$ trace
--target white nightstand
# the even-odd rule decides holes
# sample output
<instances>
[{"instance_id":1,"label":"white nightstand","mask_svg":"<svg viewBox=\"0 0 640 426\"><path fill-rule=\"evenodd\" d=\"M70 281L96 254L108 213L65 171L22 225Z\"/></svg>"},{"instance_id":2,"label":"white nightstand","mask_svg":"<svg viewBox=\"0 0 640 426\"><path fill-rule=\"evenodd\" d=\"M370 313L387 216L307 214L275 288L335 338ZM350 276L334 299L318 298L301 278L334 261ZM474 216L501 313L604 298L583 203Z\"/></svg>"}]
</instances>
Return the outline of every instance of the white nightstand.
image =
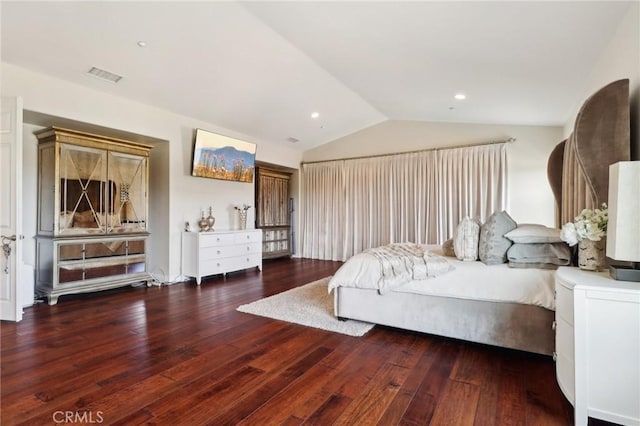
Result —
<instances>
[{"instance_id":1,"label":"white nightstand","mask_svg":"<svg viewBox=\"0 0 640 426\"><path fill-rule=\"evenodd\" d=\"M576 425L587 425L587 418L591 417L627 425L640 425L640 284L613 280L605 273L590 272L570 267L560 267L556 274L556 351L555 355L557 380L561 389L569 401L574 405Z\"/></svg>"}]
</instances>

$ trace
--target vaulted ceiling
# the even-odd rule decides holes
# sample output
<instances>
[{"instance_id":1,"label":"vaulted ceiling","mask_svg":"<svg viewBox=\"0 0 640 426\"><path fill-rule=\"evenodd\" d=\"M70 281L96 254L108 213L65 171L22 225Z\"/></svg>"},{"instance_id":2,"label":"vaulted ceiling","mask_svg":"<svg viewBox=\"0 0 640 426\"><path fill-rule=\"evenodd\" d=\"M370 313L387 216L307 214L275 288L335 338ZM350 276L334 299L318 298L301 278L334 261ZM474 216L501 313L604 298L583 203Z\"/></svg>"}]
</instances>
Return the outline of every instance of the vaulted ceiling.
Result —
<instances>
[{"instance_id":1,"label":"vaulted ceiling","mask_svg":"<svg viewBox=\"0 0 640 426\"><path fill-rule=\"evenodd\" d=\"M254 141L265 140L304 150L389 119L502 124L563 125L581 94L580 89L628 9L630 2L595 1L427 2L269 2L1 2L1 52L2 61L215 124L246 135ZM106 82L86 74L94 66L124 77L117 83ZM458 92L467 95L465 100L453 99Z\"/></svg>"}]
</instances>

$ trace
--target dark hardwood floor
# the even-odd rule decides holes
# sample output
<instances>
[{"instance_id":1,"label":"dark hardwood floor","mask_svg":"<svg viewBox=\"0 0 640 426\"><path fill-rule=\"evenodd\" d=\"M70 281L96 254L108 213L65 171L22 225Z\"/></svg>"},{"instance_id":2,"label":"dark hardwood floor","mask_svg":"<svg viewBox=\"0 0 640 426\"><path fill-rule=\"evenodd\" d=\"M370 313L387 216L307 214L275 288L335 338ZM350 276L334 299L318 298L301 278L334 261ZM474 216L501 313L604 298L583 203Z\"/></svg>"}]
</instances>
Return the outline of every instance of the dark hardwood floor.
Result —
<instances>
[{"instance_id":1,"label":"dark hardwood floor","mask_svg":"<svg viewBox=\"0 0 640 426\"><path fill-rule=\"evenodd\" d=\"M208 424L305 424L456 425L571 425L571 409L555 382L554 364L551 358L377 326L364 337L351 337L237 312L238 306L332 274L341 264L337 262L288 259L266 262L262 273L252 270L206 279L200 287L188 283L159 287L132 287L81 296L62 296L57 306L40 304L26 310L22 323L1 323L1 425L71 423L187 425Z\"/></svg>"}]
</instances>

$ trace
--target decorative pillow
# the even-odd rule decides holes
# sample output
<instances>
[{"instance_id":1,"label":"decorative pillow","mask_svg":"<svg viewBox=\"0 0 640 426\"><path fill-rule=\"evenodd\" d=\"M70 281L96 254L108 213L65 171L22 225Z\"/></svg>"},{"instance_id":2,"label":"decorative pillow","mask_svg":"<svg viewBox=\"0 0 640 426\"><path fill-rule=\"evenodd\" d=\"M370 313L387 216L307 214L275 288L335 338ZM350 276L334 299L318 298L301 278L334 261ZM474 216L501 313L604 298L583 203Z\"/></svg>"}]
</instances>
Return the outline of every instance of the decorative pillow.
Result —
<instances>
[{"instance_id":1,"label":"decorative pillow","mask_svg":"<svg viewBox=\"0 0 640 426\"><path fill-rule=\"evenodd\" d=\"M457 259L465 261L474 261L478 259L478 249L479 241L480 225L477 220L467 217L460 222L457 227L454 234L454 249Z\"/></svg>"},{"instance_id":2,"label":"decorative pillow","mask_svg":"<svg viewBox=\"0 0 640 426\"><path fill-rule=\"evenodd\" d=\"M560 266L555 264L547 263L532 263L512 262L508 262L508 268L525 269L540 269L555 270Z\"/></svg>"},{"instance_id":3,"label":"decorative pillow","mask_svg":"<svg viewBox=\"0 0 640 426\"><path fill-rule=\"evenodd\" d=\"M505 210L500 212L494 212L481 227L479 241L479 258L484 264L491 265L505 263L507 251L512 244L512 241L504 237L505 234L517 228L517 223L510 217Z\"/></svg>"},{"instance_id":4,"label":"decorative pillow","mask_svg":"<svg viewBox=\"0 0 640 426\"><path fill-rule=\"evenodd\" d=\"M80 212L76 212L74 215L74 227L81 228L96 228L97 226L93 213L91 210Z\"/></svg>"},{"instance_id":5,"label":"decorative pillow","mask_svg":"<svg viewBox=\"0 0 640 426\"><path fill-rule=\"evenodd\" d=\"M454 244L453 239L449 239L442 244L442 249L444 257L445 256L452 257L456 257L455 251L454 248Z\"/></svg>"},{"instance_id":6,"label":"decorative pillow","mask_svg":"<svg viewBox=\"0 0 640 426\"><path fill-rule=\"evenodd\" d=\"M559 265L569 265L571 258L571 251L569 247L566 243L539 243L525 244L515 243L509 249L507 254L509 261L510 267L523 267L524 264L529 264L533 267L541 267L536 265L542 264Z\"/></svg>"},{"instance_id":7,"label":"decorative pillow","mask_svg":"<svg viewBox=\"0 0 640 426\"><path fill-rule=\"evenodd\" d=\"M74 217L74 213L69 211L64 212L60 213L59 218L59 226L60 230L64 230L64 229L73 227Z\"/></svg>"},{"instance_id":8,"label":"decorative pillow","mask_svg":"<svg viewBox=\"0 0 640 426\"><path fill-rule=\"evenodd\" d=\"M560 235L560 229L550 228L543 225L535 224L519 224L517 228L503 235L515 243L555 243L562 242Z\"/></svg>"}]
</instances>

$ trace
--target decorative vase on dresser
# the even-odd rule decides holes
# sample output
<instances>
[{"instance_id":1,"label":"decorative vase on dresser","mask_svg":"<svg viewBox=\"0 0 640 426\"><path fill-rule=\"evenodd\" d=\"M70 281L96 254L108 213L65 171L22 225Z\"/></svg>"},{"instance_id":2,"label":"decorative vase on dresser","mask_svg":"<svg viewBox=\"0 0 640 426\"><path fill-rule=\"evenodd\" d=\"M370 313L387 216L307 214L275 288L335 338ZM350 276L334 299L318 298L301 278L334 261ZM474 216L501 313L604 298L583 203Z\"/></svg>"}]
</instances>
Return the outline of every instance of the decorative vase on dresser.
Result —
<instances>
[{"instance_id":1,"label":"decorative vase on dresser","mask_svg":"<svg viewBox=\"0 0 640 426\"><path fill-rule=\"evenodd\" d=\"M143 281L150 283L152 279L147 270L148 208L148 159L151 146L88 133L53 127L36 133L38 140L38 200L36 250L36 289L39 296L49 298L49 304L56 304L60 295L98 291Z\"/></svg>"},{"instance_id":2,"label":"decorative vase on dresser","mask_svg":"<svg viewBox=\"0 0 640 426\"><path fill-rule=\"evenodd\" d=\"M604 237L598 241L593 241L586 239L581 240L578 245L578 265L580 269L592 271L600 271L604 269L606 256L605 254L606 240Z\"/></svg>"},{"instance_id":3,"label":"decorative vase on dresser","mask_svg":"<svg viewBox=\"0 0 640 426\"><path fill-rule=\"evenodd\" d=\"M626 425L640 425L640 287L636 283L612 280L606 273L591 272L569 267L560 267L556 273L556 319L555 323L556 337L556 349L555 353L557 380L561 390L574 407L576 425L586 426L590 417Z\"/></svg>"}]
</instances>

